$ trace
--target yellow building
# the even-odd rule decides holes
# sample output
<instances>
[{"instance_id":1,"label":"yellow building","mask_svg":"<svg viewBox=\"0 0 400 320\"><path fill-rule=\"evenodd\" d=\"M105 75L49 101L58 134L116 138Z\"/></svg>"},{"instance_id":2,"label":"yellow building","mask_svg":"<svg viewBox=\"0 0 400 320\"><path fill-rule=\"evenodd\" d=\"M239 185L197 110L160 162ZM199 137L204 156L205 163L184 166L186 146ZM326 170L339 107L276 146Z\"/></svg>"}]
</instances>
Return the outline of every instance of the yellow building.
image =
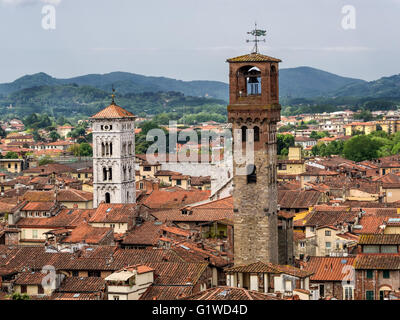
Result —
<instances>
[{"instance_id":1,"label":"yellow building","mask_svg":"<svg viewBox=\"0 0 400 320\"><path fill-rule=\"evenodd\" d=\"M22 159L0 159L0 168L5 170L11 173L19 173L23 170L24 166L24 160Z\"/></svg>"},{"instance_id":2,"label":"yellow building","mask_svg":"<svg viewBox=\"0 0 400 320\"><path fill-rule=\"evenodd\" d=\"M346 136L350 136L357 132L362 132L366 135L367 135L377 130L377 123L373 122L354 122L352 123L344 126Z\"/></svg>"},{"instance_id":3,"label":"yellow building","mask_svg":"<svg viewBox=\"0 0 400 320\"><path fill-rule=\"evenodd\" d=\"M288 159L284 160L278 160L277 175L278 173L278 180L282 180L286 176L297 176L305 172L306 170L305 163L303 159L302 158L301 148L299 147L290 147L289 150Z\"/></svg>"},{"instance_id":4,"label":"yellow building","mask_svg":"<svg viewBox=\"0 0 400 320\"><path fill-rule=\"evenodd\" d=\"M34 141L33 136L28 134L23 134L19 132L14 132L9 134L8 134L4 140L5 145L6 144L18 142L27 143L33 143Z\"/></svg>"}]
</instances>

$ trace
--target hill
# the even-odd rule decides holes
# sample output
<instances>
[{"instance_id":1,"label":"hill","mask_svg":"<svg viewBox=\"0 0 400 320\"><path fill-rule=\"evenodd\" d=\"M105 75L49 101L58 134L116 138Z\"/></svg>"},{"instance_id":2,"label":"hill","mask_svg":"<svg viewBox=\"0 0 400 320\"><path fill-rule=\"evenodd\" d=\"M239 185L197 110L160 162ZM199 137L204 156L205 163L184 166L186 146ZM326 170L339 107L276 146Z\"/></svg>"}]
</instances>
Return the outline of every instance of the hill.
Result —
<instances>
[{"instance_id":1,"label":"hill","mask_svg":"<svg viewBox=\"0 0 400 320\"><path fill-rule=\"evenodd\" d=\"M219 99L228 100L228 84L223 82L215 81L185 81L162 77L157 77L147 76L125 72L114 72L105 74L92 74L75 77L67 79L58 79L44 73L40 73L24 76L10 83L0 84L0 94L7 95L20 90L40 86L51 86L72 84L76 84L80 86L90 86L102 90L109 93L113 84L120 94L134 93L155 92L161 91L166 92L171 91L180 92L187 96L209 97ZM282 97L300 97L304 98L322 96L339 89L347 85L362 85L366 81L343 77L317 69L309 67L297 67L299 68L280 69L280 93Z\"/></svg>"},{"instance_id":2,"label":"hill","mask_svg":"<svg viewBox=\"0 0 400 320\"><path fill-rule=\"evenodd\" d=\"M362 80L344 77L331 73L317 69L303 66L295 68L281 69L279 73L280 81L280 97L305 98L323 96L339 89L345 86L352 85L361 85L367 82Z\"/></svg>"},{"instance_id":3,"label":"hill","mask_svg":"<svg viewBox=\"0 0 400 320\"><path fill-rule=\"evenodd\" d=\"M17 91L30 88L42 86L51 86L71 84L76 84L82 86L90 86L107 92L111 92L110 91L113 84L121 94L132 93L155 92L161 91L166 92L171 91L180 92L188 96L192 96L207 97L221 99L226 99L228 92L228 87L226 83L215 81L185 81L162 77L153 77L124 72L114 72L105 74L92 74L66 79L58 79L44 73L40 73L24 76L10 83L0 84L0 94L4 95L8 95Z\"/></svg>"},{"instance_id":4,"label":"hill","mask_svg":"<svg viewBox=\"0 0 400 320\"><path fill-rule=\"evenodd\" d=\"M363 97L386 98L400 98L400 74L387 77L383 77L377 80L368 82L361 82L351 83L337 90L330 93L330 96L342 96L340 97L349 96Z\"/></svg>"}]
</instances>

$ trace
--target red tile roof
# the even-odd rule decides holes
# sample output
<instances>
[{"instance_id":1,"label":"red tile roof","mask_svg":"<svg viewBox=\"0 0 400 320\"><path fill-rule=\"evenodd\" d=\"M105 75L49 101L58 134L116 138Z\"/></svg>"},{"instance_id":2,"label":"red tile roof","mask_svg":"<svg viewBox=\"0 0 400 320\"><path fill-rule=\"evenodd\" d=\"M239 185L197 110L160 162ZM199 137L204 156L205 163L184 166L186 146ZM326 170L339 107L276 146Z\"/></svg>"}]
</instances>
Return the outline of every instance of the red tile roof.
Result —
<instances>
[{"instance_id":1,"label":"red tile roof","mask_svg":"<svg viewBox=\"0 0 400 320\"><path fill-rule=\"evenodd\" d=\"M257 53L250 53L252 54L248 54L232 58L226 60L230 63L245 62L281 62L281 60L279 59L264 55Z\"/></svg>"},{"instance_id":2,"label":"red tile roof","mask_svg":"<svg viewBox=\"0 0 400 320\"><path fill-rule=\"evenodd\" d=\"M128 223L133 220L135 213L136 204L113 204L101 203L95 211L94 215L90 218L89 222L94 223Z\"/></svg>"},{"instance_id":3,"label":"red tile roof","mask_svg":"<svg viewBox=\"0 0 400 320\"><path fill-rule=\"evenodd\" d=\"M342 281L349 271L344 266L353 266L354 260L355 262L355 257L319 257L311 256L303 269L314 273L310 279L314 281Z\"/></svg>"},{"instance_id":4,"label":"red tile roof","mask_svg":"<svg viewBox=\"0 0 400 320\"><path fill-rule=\"evenodd\" d=\"M113 104L112 104L100 111L91 117L91 118L96 119L101 119L120 118L132 118L136 117L130 112L124 109L117 105Z\"/></svg>"},{"instance_id":5,"label":"red tile roof","mask_svg":"<svg viewBox=\"0 0 400 320\"><path fill-rule=\"evenodd\" d=\"M267 294L254 291L247 290L243 288L230 287L226 286L220 286L208 289L204 291L199 292L193 295L183 298L185 300L282 300L282 299L272 294Z\"/></svg>"}]
</instances>

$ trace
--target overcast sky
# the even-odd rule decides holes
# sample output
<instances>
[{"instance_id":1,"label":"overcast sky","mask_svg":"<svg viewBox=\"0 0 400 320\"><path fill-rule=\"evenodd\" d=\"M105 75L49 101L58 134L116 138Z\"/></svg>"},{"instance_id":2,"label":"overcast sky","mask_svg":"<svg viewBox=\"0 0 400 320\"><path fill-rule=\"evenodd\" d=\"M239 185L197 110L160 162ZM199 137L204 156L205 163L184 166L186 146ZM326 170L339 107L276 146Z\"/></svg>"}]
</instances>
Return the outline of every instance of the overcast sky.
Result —
<instances>
[{"instance_id":1,"label":"overcast sky","mask_svg":"<svg viewBox=\"0 0 400 320\"><path fill-rule=\"evenodd\" d=\"M57 78L71 77L91 73L105 73L113 71L124 71L147 75L164 76L185 80L218 80L227 82L227 69L226 58L251 52L252 46L246 43L247 34L256 20L260 28L267 30L267 42L261 45L261 53L282 59L281 68L311 66L341 75L369 80L400 73L400 0L243 0L38 0L0 0L0 82L10 82L23 75L39 72L45 72ZM42 28L42 7L50 2L56 8L56 30L46 30ZM356 10L356 29L342 29L343 5L353 5Z\"/></svg>"}]
</instances>

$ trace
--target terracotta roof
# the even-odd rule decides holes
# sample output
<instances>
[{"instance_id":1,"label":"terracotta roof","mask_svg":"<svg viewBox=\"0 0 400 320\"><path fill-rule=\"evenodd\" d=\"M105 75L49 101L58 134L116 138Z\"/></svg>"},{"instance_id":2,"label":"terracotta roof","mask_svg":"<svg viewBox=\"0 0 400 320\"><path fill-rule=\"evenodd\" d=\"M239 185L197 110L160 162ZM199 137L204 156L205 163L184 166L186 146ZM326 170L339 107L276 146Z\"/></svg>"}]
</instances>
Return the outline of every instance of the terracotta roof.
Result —
<instances>
[{"instance_id":1,"label":"terracotta roof","mask_svg":"<svg viewBox=\"0 0 400 320\"><path fill-rule=\"evenodd\" d=\"M400 255L396 255L390 254L392 255L385 254L381 255L377 254L370 254L366 255L360 254L356 257L354 264L355 269L390 270L400 270Z\"/></svg>"},{"instance_id":2,"label":"terracotta roof","mask_svg":"<svg viewBox=\"0 0 400 320\"><path fill-rule=\"evenodd\" d=\"M193 295L184 298L182 299L189 300L282 300L282 299L272 294L261 293L256 291L252 291L242 288L223 286L220 286L212 288L199 292Z\"/></svg>"},{"instance_id":3,"label":"terracotta roof","mask_svg":"<svg viewBox=\"0 0 400 320\"><path fill-rule=\"evenodd\" d=\"M301 208L308 208L318 204L322 192L312 190L306 191L282 190L278 190L278 203L282 209Z\"/></svg>"},{"instance_id":4,"label":"terracotta roof","mask_svg":"<svg viewBox=\"0 0 400 320\"><path fill-rule=\"evenodd\" d=\"M189 221L215 221L224 219L233 220L233 209L225 209L217 208L219 209L197 208L193 208L190 212L190 208L185 215L181 209L165 209L156 211L152 211L151 214L159 220L164 221L174 221L178 222Z\"/></svg>"},{"instance_id":5,"label":"terracotta roof","mask_svg":"<svg viewBox=\"0 0 400 320\"><path fill-rule=\"evenodd\" d=\"M153 190L150 195L145 198L142 203L143 204L150 208L177 208L194 203L208 199L210 195L210 191L208 190L205 191L196 189L186 190L179 188L164 188L160 190Z\"/></svg>"},{"instance_id":6,"label":"terracotta roof","mask_svg":"<svg viewBox=\"0 0 400 320\"><path fill-rule=\"evenodd\" d=\"M46 174L50 174L54 172L57 174L64 173L74 172L77 170L66 165L55 163L51 163L53 164L48 164L24 170L24 173L33 173Z\"/></svg>"},{"instance_id":7,"label":"terracotta roof","mask_svg":"<svg viewBox=\"0 0 400 320\"><path fill-rule=\"evenodd\" d=\"M17 285L41 285L43 279L46 275L45 273L37 272L23 272L19 273L17 278L14 283Z\"/></svg>"},{"instance_id":8,"label":"terracotta roof","mask_svg":"<svg viewBox=\"0 0 400 320\"><path fill-rule=\"evenodd\" d=\"M51 217L45 218L21 218L16 224L18 228L26 227L59 228L63 227L63 228L67 227L72 228L78 225L85 219L89 219L90 213L91 215L94 209L63 209L56 215Z\"/></svg>"},{"instance_id":9,"label":"terracotta roof","mask_svg":"<svg viewBox=\"0 0 400 320\"><path fill-rule=\"evenodd\" d=\"M307 222L306 220L305 226L323 226L334 225L338 223L349 222L354 222L355 218L358 214L356 212L342 211L315 211L310 213L307 217Z\"/></svg>"},{"instance_id":10,"label":"terracotta roof","mask_svg":"<svg viewBox=\"0 0 400 320\"><path fill-rule=\"evenodd\" d=\"M79 224L76 228L72 229L71 233L65 238L60 241L63 243L80 243L84 242L88 244L100 244L113 232L113 228L101 227L93 227L84 222Z\"/></svg>"},{"instance_id":11,"label":"terracotta roof","mask_svg":"<svg viewBox=\"0 0 400 320\"><path fill-rule=\"evenodd\" d=\"M67 189L64 189L58 190L57 195L57 201L66 202L85 202L93 200L93 193L91 192L84 191L71 188Z\"/></svg>"},{"instance_id":12,"label":"terracotta roof","mask_svg":"<svg viewBox=\"0 0 400 320\"><path fill-rule=\"evenodd\" d=\"M93 119L101 119L120 118L132 118L136 117L130 112L124 109L117 105L113 104L112 104L100 111L91 117Z\"/></svg>"},{"instance_id":13,"label":"terracotta roof","mask_svg":"<svg viewBox=\"0 0 400 320\"><path fill-rule=\"evenodd\" d=\"M101 203L95 211L94 215L90 218L89 222L94 223L116 222L117 223L128 223L133 220L135 214L135 210L136 204L113 204Z\"/></svg>"},{"instance_id":14,"label":"terracotta roof","mask_svg":"<svg viewBox=\"0 0 400 320\"><path fill-rule=\"evenodd\" d=\"M49 300L100 300L100 298L98 294L96 293L66 293L62 292L64 293L53 293L49 298Z\"/></svg>"},{"instance_id":15,"label":"terracotta roof","mask_svg":"<svg viewBox=\"0 0 400 320\"><path fill-rule=\"evenodd\" d=\"M261 261L255 263L239 266L227 268L224 271L228 273L235 273L239 272L252 273L268 273L279 274L283 273L291 275L298 277L304 277L311 276L312 272L301 270L301 269L286 265L278 265L270 263L259 262Z\"/></svg>"},{"instance_id":16,"label":"terracotta roof","mask_svg":"<svg viewBox=\"0 0 400 320\"><path fill-rule=\"evenodd\" d=\"M29 202L20 210L27 211L49 211L54 207L57 205L53 202Z\"/></svg>"},{"instance_id":17,"label":"terracotta roof","mask_svg":"<svg viewBox=\"0 0 400 320\"><path fill-rule=\"evenodd\" d=\"M355 257L319 257L311 256L303 269L314 273L310 279L314 281L342 281L347 274L348 270L344 269L345 266L353 266L354 260L355 262Z\"/></svg>"},{"instance_id":18,"label":"terracotta roof","mask_svg":"<svg viewBox=\"0 0 400 320\"><path fill-rule=\"evenodd\" d=\"M160 237L160 231L163 223L148 221L143 223L143 224L139 226L135 226L133 229L126 233L123 239L122 243L126 245L144 245L153 246L157 244Z\"/></svg>"},{"instance_id":19,"label":"terracotta roof","mask_svg":"<svg viewBox=\"0 0 400 320\"><path fill-rule=\"evenodd\" d=\"M360 235L359 242L360 245L400 245L400 234L371 234L367 235Z\"/></svg>"},{"instance_id":20,"label":"terracotta roof","mask_svg":"<svg viewBox=\"0 0 400 320\"><path fill-rule=\"evenodd\" d=\"M364 215L359 219L358 226L362 226L361 227L353 228L353 232L359 234L377 234L382 233L383 230L379 227L385 224L383 223L389 219L389 217L385 216Z\"/></svg>"},{"instance_id":21,"label":"terracotta roof","mask_svg":"<svg viewBox=\"0 0 400 320\"><path fill-rule=\"evenodd\" d=\"M257 53L251 53L249 54L248 54L232 58L228 59L227 58L227 62L233 63L240 62L281 62L281 60L279 59L264 55Z\"/></svg>"},{"instance_id":22,"label":"terracotta roof","mask_svg":"<svg viewBox=\"0 0 400 320\"><path fill-rule=\"evenodd\" d=\"M61 284L57 291L61 292L80 293L86 293L99 292L104 291L105 287L105 280L100 277L66 277Z\"/></svg>"}]
</instances>

